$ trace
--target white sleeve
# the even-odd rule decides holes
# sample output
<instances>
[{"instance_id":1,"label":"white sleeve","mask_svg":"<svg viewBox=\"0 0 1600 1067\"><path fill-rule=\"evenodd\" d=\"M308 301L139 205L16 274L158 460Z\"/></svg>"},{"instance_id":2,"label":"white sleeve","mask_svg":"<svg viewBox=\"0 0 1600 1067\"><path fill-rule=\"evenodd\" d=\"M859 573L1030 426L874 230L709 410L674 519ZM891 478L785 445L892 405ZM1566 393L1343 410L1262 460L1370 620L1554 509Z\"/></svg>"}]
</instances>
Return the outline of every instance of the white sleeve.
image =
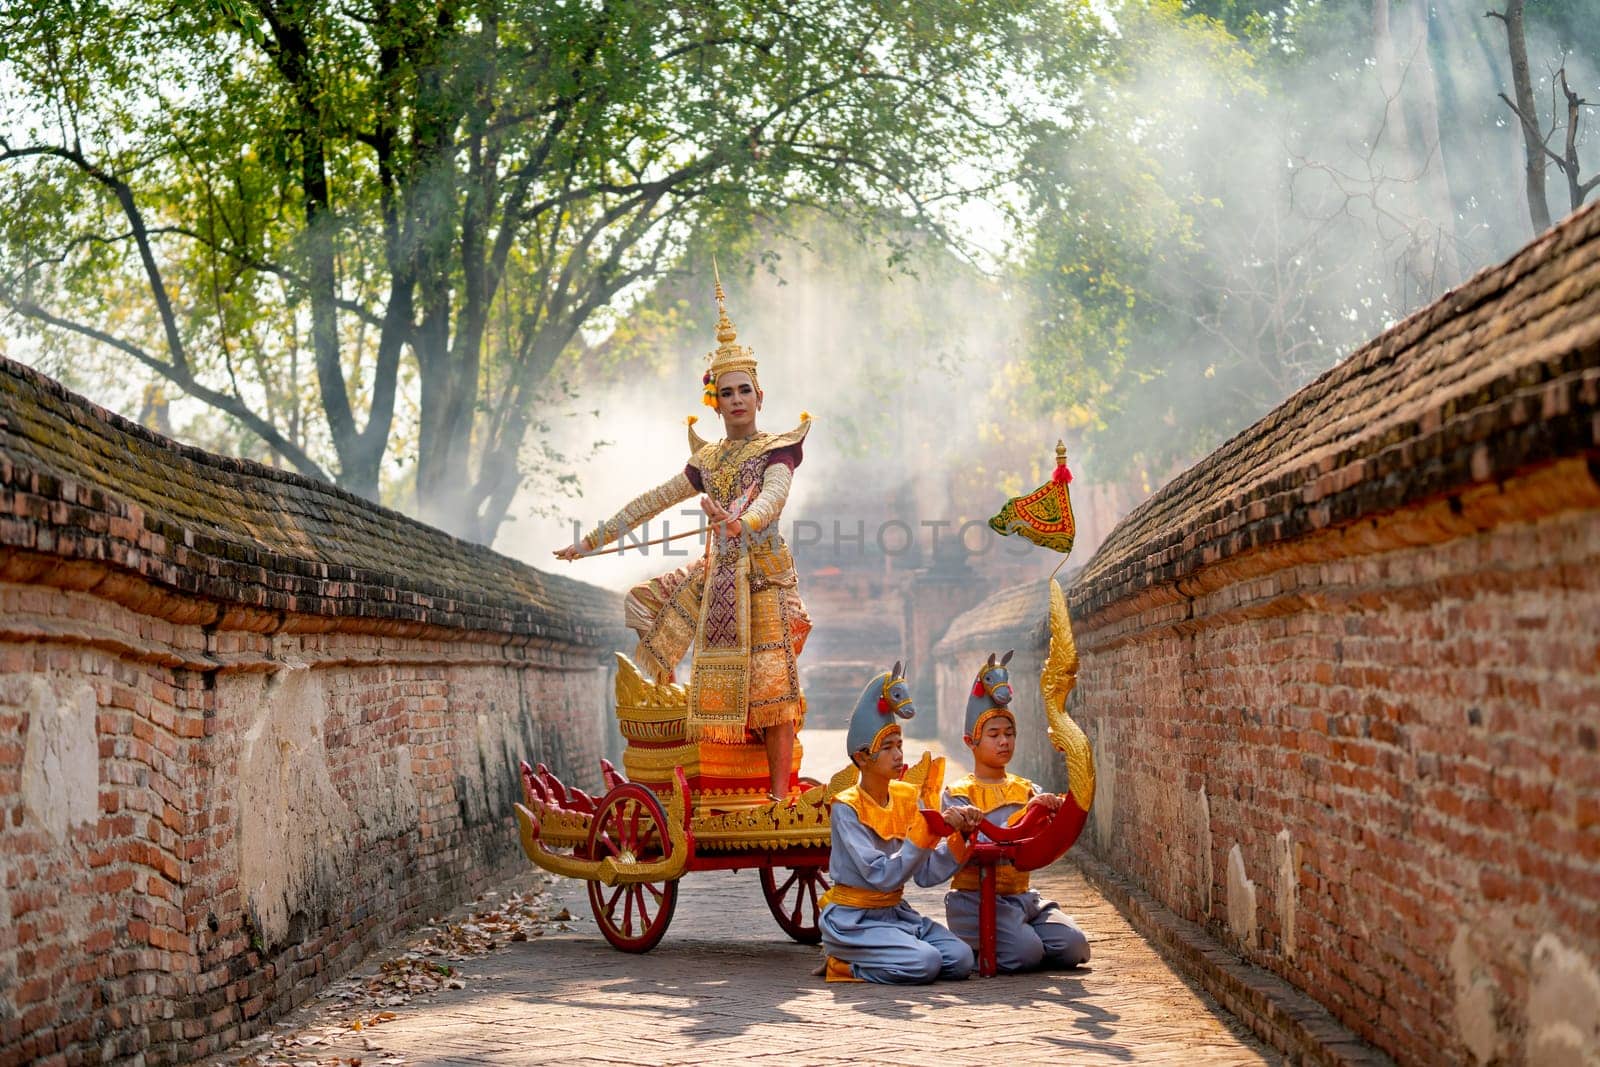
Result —
<instances>
[{"instance_id":1,"label":"white sleeve","mask_svg":"<svg viewBox=\"0 0 1600 1067\"><path fill-rule=\"evenodd\" d=\"M791 468L786 463L770 463L764 472L761 491L742 515L742 521L748 531L757 532L765 528L779 517L791 486L793 477Z\"/></svg>"}]
</instances>

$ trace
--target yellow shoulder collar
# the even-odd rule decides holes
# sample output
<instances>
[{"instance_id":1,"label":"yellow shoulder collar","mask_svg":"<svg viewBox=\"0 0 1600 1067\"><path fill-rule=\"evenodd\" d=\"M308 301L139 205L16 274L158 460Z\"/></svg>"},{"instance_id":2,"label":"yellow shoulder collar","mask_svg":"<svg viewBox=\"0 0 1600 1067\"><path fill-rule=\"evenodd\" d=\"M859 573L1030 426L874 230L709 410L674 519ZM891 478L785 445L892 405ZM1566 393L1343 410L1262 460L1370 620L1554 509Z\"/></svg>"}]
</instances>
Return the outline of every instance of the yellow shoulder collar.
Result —
<instances>
[{"instance_id":1,"label":"yellow shoulder collar","mask_svg":"<svg viewBox=\"0 0 1600 1067\"><path fill-rule=\"evenodd\" d=\"M971 773L951 784L948 791L953 796L964 798L984 812L989 812L1008 805L1026 804L1037 791L1032 782L1009 772L1003 782L980 782Z\"/></svg>"},{"instance_id":2,"label":"yellow shoulder collar","mask_svg":"<svg viewBox=\"0 0 1600 1067\"><path fill-rule=\"evenodd\" d=\"M847 804L856 814L860 821L884 840L903 839L909 836L912 821L918 818L918 787L903 781L890 781L889 786L890 795L888 807L880 805L854 785L835 795L835 802Z\"/></svg>"}]
</instances>

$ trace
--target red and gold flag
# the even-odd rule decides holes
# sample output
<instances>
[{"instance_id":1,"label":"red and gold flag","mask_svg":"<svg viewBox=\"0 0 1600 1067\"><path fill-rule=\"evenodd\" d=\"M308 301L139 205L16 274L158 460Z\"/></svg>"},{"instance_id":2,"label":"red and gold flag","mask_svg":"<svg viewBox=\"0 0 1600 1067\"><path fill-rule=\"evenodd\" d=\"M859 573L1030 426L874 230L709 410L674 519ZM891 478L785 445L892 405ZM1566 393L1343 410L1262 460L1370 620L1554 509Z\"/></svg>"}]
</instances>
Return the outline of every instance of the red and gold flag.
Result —
<instances>
[{"instance_id":1,"label":"red and gold flag","mask_svg":"<svg viewBox=\"0 0 1600 1067\"><path fill-rule=\"evenodd\" d=\"M1056 448L1056 466L1050 480L1030 493L1010 499L989 522L989 526L1002 535L1017 534L1038 545L1065 554L1070 553L1075 537L1075 525L1068 488L1072 477L1066 465L1066 449L1063 441L1058 441Z\"/></svg>"}]
</instances>

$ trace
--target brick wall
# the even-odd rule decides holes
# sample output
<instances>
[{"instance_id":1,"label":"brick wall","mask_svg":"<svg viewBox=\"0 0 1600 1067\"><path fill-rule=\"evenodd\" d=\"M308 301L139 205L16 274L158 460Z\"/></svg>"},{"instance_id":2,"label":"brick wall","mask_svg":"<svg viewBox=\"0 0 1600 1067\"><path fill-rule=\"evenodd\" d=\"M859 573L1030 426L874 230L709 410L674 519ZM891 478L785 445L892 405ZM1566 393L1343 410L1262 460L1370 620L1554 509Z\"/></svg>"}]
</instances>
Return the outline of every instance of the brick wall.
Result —
<instances>
[{"instance_id":1,"label":"brick wall","mask_svg":"<svg viewBox=\"0 0 1600 1067\"><path fill-rule=\"evenodd\" d=\"M388 937L476 892L503 864L521 862L511 815L517 757L541 758L579 785L596 785L611 649L622 646L620 606L611 594L535 571L313 481L178 446L96 408L28 369L0 360L0 924L0 1064L109 1061L184 1062L230 1044L300 1003Z\"/></svg>"},{"instance_id":2,"label":"brick wall","mask_svg":"<svg viewBox=\"0 0 1600 1067\"><path fill-rule=\"evenodd\" d=\"M1320 1000L1349 1028L1404 1063L1564 1064L1600 1058L1600 291L1600 208L1589 209L1373 341L1151 498L1116 528L1069 591L1083 667L1071 710L1095 743L1099 789L1085 844L1167 906Z\"/></svg>"}]
</instances>

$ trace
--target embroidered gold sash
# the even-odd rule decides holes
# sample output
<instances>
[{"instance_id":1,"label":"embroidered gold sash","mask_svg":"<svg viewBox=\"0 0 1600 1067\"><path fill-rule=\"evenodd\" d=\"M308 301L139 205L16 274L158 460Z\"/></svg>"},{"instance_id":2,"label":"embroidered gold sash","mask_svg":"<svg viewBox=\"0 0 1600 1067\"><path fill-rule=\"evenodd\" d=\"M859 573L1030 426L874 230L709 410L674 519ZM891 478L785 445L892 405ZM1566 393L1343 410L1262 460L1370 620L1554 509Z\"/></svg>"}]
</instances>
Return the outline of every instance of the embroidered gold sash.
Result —
<instances>
[{"instance_id":1,"label":"embroidered gold sash","mask_svg":"<svg viewBox=\"0 0 1600 1067\"><path fill-rule=\"evenodd\" d=\"M996 892L1001 895L1008 895L1026 892L1030 887L1030 876L1028 872L1020 871L1009 865L997 865L994 870L996 885ZM957 872L951 883L953 889L963 891L977 891L979 887L979 870L975 867L966 867Z\"/></svg>"}]
</instances>

